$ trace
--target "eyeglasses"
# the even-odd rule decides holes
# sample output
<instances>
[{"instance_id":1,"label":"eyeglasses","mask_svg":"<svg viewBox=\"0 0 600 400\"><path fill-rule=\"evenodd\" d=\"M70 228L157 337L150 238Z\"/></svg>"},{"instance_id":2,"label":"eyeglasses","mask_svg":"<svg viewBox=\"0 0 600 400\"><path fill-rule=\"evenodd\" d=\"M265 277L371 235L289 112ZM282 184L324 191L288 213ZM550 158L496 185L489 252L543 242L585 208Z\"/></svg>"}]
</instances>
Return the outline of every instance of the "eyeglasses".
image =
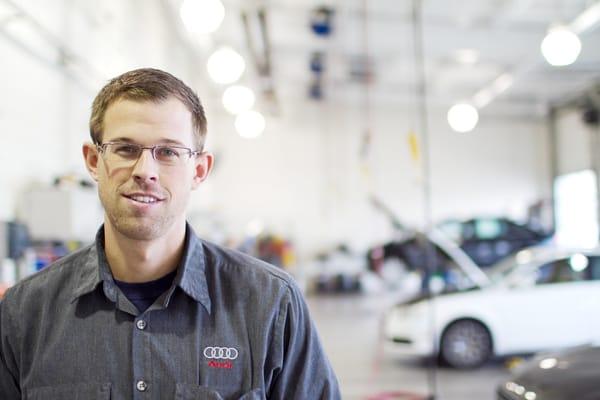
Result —
<instances>
[{"instance_id":1,"label":"eyeglasses","mask_svg":"<svg viewBox=\"0 0 600 400\"><path fill-rule=\"evenodd\" d=\"M96 146L98 150L102 155L106 162L113 164L118 164L122 165L135 163L139 158L145 149L150 149L154 160L165 166L177 166L181 165L187 161L193 156L201 154L201 151L191 149L186 147L169 145L165 145L143 146L138 144L125 142L107 142Z\"/></svg>"}]
</instances>

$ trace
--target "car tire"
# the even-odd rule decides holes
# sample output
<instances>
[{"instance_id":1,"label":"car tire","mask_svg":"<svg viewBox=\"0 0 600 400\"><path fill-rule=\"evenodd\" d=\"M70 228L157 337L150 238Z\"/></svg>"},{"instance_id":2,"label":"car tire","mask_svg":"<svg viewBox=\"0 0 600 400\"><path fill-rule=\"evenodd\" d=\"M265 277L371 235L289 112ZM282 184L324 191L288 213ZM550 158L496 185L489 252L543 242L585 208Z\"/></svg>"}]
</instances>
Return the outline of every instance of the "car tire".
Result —
<instances>
[{"instance_id":1,"label":"car tire","mask_svg":"<svg viewBox=\"0 0 600 400\"><path fill-rule=\"evenodd\" d=\"M469 319L454 322L446 328L442 336L440 346L440 358L443 363L452 367L462 369L466 369L478 367L487 361L492 356L492 340L489 330L481 323L475 320Z\"/></svg>"}]
</instances>

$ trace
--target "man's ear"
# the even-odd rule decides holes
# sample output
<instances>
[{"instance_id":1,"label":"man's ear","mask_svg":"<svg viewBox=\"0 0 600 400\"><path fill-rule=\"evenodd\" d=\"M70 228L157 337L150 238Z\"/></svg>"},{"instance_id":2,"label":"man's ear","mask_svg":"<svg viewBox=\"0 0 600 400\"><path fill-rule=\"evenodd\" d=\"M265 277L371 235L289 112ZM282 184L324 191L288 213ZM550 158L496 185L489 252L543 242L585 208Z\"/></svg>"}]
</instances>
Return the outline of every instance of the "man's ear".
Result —
<instances>
[{"instance_id":1,"label":"man's ear","mask_svg":"<svg viewBox=\"0 0 600 400\"><path fill-rule=\"evenodd\" d=\"M195 174L192 185L192 189L196 189L208 176L211 170L213 165L214 157L212 153L204 152L197 156L195 163Z\"/></svg>"},{"instance_id":2,"label":"man's ear","mask_svg":"<svg viewBox=\"0 0 600 400\"><path fill-rule=\"evenodd\" d=\"M89 172L91 177L96 181L98 181L97 172L97 168L99 159L99 155L97 147L93 143L85 142L82 148L83 155L86 167Z\"/></svg>"}]
</instances>

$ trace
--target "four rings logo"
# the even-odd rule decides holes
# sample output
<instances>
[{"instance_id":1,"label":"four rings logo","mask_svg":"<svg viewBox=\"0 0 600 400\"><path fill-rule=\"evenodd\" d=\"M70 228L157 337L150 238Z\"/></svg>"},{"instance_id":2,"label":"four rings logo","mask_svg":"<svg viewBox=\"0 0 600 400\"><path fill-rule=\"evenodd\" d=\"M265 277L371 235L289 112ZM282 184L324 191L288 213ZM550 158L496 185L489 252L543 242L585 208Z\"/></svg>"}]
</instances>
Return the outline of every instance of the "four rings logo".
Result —
<instances>
[{"instance_id":1,"label":"four rings logo","mask_svg":"<svg viewBox=\"0 0 600 400\"><path fill-rule=\"evenodd\" d=\"M204 356L208 359L221 360L234 360L238 358L239 353L237 349L229 347L206 347L203 352Z\"/></svg>"}]
</instances>

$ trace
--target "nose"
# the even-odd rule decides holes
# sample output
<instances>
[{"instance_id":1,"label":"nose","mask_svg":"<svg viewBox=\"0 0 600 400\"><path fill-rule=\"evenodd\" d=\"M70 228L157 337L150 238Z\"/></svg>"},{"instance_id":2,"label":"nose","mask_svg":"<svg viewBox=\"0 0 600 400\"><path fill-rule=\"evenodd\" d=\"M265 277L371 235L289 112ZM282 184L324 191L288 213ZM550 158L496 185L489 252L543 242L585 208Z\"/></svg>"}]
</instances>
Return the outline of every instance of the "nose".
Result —
<instances>
[{"instance_id":1,"label":"nose","mask_svg":"<svg viewBox=\"0 0 600 400\"><path fill-rule=\"evenodd\" d=\"M158 181L158 166L152 155L152 151L149 149L143 149L138 159L134 165L133 168L132 174L135 181L141 184L146 183L153 182L153 183Z\"/></svg>"}]
</instances>

